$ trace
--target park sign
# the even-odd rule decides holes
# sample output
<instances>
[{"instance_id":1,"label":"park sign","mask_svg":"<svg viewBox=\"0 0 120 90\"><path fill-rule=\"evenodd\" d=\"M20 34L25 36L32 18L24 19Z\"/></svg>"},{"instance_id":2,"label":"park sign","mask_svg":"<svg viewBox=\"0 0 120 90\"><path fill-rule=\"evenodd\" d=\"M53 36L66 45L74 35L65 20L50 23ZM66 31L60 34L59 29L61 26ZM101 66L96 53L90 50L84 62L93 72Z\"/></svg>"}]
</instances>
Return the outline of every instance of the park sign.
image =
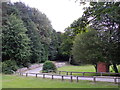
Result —
<instances>
[{"instance_id":1,"label":"park sign","mask_svg":"<svg viewBox=\"0 0 120 90\"><path fill-rule=\"evenodd\" d=\"M97 65L97 72L109 72L109 64L108 64L104 62L98 62Z\"/></svg>"}]
</instances>

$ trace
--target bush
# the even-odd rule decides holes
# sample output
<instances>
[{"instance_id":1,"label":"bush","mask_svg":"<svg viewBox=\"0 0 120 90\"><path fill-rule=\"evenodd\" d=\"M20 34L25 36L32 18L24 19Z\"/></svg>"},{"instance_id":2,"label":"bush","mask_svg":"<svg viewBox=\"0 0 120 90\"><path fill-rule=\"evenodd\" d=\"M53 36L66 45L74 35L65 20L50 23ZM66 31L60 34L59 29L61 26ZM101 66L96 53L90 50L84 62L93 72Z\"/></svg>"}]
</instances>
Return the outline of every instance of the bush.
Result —
<instances>
[{"instance_id":1,"label":"bush","mask_svg":"<svg viewBox=\"0 0 120 90\"><path fill-rule=\"evenodd\" d=\"M7 61L2 62L2 73L7 74L11 74L18 69L16 62L11 60L7 60Z\"/></svg>"},{"instance_id":2,"label":"bush","mask_svg":"<svg viewBox=\"0 0 120 90\"><path fill-rule=\"evenodd\" d=\"M46 61L43 65L42 73L43 71L43 73L47 73L53 71L51 72L56 72L57 70L56 66L55 65L55 64L50 61Z\"/></svg>"}]
</instances>

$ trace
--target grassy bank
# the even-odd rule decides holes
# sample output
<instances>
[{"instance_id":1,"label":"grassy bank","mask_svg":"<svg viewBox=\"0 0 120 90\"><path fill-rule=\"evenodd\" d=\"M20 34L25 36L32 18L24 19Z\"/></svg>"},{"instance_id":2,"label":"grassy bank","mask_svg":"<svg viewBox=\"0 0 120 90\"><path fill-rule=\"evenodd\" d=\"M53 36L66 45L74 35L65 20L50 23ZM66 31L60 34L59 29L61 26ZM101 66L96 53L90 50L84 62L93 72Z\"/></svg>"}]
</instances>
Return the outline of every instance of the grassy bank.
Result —
<instances>
[{"instance_id":1,"label":"grassy bank","mask_svg":"<svg viewBox=\"0 0 120 90\"><path fill-rule=\"evenodd\" d=\"M70 66L66 66L59 68L58 69L58 70L63 71L69 71L82 72L95 72L95 69L93 65L88 65L76 66L68 65Z\"/></svg>"},{"instance_id":2,"label":"grassy bank","mask_svg":"<svg viewBox=\"0 0 120 90\"><path fill-rule=\"evenodd\" d=\"M68 65L70 66L65 66L57 69L60 71L67 71L80 72L95 72L95 69L93 65L88 65L76 66ZM83 76L82 75L81 73L73 73L73 75ZM85 74L85 76L92 76L96 74L94 74ZM63 72L62 72L61 74L67 74Z\"/></svg>"},{"instance_id":3,"label":"grassy bank","mask_svg":"<svg viewBox=\"0 0 120 90\"><path fill-rule=\"evenodd\" d=\"M96 72L95 67L92 65L83 65L79 66L67 65L69 66L64 66L60 68L57 69L60 71L68 71L79 72ZM99 75L101 74L93 74L95 73L91 74L92 73L86 73L85 76L90 76ZM77 75L82 76L82 74L80 73L81 74L76 73L78 74L74 73L76 74L73 73L73 75ZM112 71L114 72L112 73L116 73L112 70L112 67L110 65L110 71ZM118 70L120 67L120 65L116 67L118 67ZM63 72L62 72L62 74L67 74ZM109 74L105 74L103 75L107 75ZM112 74L111 73L111 75L112 75ZM120 70L119 70L119 71L120 71Z\"/></svg>"},{"instance_id":4,"label":"grassy bank","mask_svg":"<svg viewBox=\"0 0 120 90\"><path fill-rule=\"evenodd\" d=\"M78 83L74 81L74 82L71 83L70 81L66 80L65 81L57 80L46 79L31 77L18 76L12 75L3 75L3 79L2 84L3 82L3 88L116 88L118 87L117 84L104 82L97 82L95 83L91 81L82 81L82 80L78 82Z\"/></svg>"}]
</instances>

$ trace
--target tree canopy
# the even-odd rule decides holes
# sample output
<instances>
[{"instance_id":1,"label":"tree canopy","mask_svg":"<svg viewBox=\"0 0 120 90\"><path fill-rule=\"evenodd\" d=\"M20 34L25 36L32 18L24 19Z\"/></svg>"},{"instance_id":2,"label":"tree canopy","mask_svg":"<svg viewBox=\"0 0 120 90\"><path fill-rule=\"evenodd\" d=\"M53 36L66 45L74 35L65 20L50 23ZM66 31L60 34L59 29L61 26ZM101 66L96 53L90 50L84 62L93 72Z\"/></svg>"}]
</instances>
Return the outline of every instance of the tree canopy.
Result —
<instances>
[{"instance_id":1,"label":"tree canopy","mask_svg":"<svg viewBox=\"0 0 120 90\"><path fill-rule=\"evenodd\" d=\"M2 62L6 61L5 62L5 66L7 69L7 61L11 63L13 63L10 61L15 61L19 67L28 66L33 63L39 63L44 62L47 60L54 60L57 58L59 49L59 37L56 31L53 29L50 21L45 14L41 12L35 8L32 8L28 6L21 2L11 3L5 3L4 1L2 8L3 13L2 16L2 42L3 40L2 47ZM9 69L8 73L10 71ZM6 70L5 68L4 70Z\"/></svg>"},{"instance_id":2,"label":"tree canopy","mask_svg":"<svg viewBox=\"0 0 120 90\"><path fill-rule=\"evenodd\" d=\"M120 3L119 2L92 2L90 3L90 7L86 8L83 15L82 15L82 18L80 18L78 20L74 22L73 23L71 27L73 27L74 26L74 29L72 29L72 32L77 32L75 36L76 36L76 39L74 40L77 42L81 41L81 43L79 43L81 45L82 42L81 40L83 40L84 43L86 43L85 45L87 45L87 42L84 42L88 40L89 40L88 42L90 43L92 40L89 40L90 37L90 35L88 35L88 38L85 39L85 41L83 39L78 39L78 37L80 38L80 37L84 37L84 39L87 34L81 33L81 31L83 31L83 30L87 30L86 28L90 27L90 28L92 28L98 32L96 34L100 38L99 44L101 41L103 42L101 45L102 45L102 51L100 51L102 53L101 59L103 57L103 59L102 60L104 60L104 63L105 61L108 61L110 64L113 64L115 71L118 72L117 67L116 67L116 64L120 64L120 62L118 60L120 59L120 55L119 56L120 52L119 51L120 44L119 45L120 41L119 42L120 34L119 31L120 31L120 17L119 17L120 16L119 10L120 11ZM78 35L78 36L76 36L77 34L83 34L83 36L81 35L80 36ZM87 46L83 46L83 48L87 48ZM76 57L74 53L73 57ZM94 49L96 48L96 46L94 46ZM94 44L96 40L94 40ZM74 44L78 44L78 43L74 43ZM99 49L99 47L97 47L97 49ZM92 48L88 48L88 50ZM86 52L87 51L87 49L84 52ZM86 33L89 33L86 31ZM87 56L84 54L84 56ZM75 40L77 39L78 41ZM106 59L104 59L105 57ZM92 45L92 42L91 45ZM78 47L81 48L81 47ZM88 56L88 53L87 53ZM89 58L90 59L90 57Z\"/></svg>"}]
</instances>

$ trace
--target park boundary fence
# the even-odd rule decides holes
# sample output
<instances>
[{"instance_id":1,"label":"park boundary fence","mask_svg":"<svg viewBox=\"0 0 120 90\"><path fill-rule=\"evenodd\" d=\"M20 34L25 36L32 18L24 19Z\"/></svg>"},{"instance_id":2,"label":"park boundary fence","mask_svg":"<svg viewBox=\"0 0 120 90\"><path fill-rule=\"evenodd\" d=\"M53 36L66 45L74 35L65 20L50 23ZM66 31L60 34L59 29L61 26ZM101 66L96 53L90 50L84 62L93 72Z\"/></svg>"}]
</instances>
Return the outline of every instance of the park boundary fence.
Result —
<instances>
[{"instance_id":1,"label":"park boundary fence","mask_svg":"<svg viewBox=\"0 0 120 90\"><path fill-rule=\"evenodd\" d=\"M108 76L115 75L120 76L120 73L116 73L106 72L78 72L66 71L58 71L58 73L60 76L62 72L66 73L66 75L71 75L81 73L83 77L84 76L86 75L84 74L90 73L88 74L92 73L90 74L96 74L96 76L104 76L106 74Z\"/></svg>"},{"instance_id":2,"label":"park boundary fence","mask_svg":"<svg viewBox=\"0 0 120 90\"><path fill-rule=\"evenodd\" d=\"M32 76L30 75L37 77L35 78L40 77L40 74L42 78L49 78L53 79L57 76L58 76L60 77L56 79L61 79L63 81L67 78L65 77L70 77L66 79L70 79L70 82L73 82L73 80L76 80L76 82L79 82L80 79L78 78L85 77L87 78L88 76L80 76L66 75L53 74L43 73L25 73L17 72L16 74L23 76L27 76L25 77ZM89 75L89 78L91 78L94 83L95 82L97 81L97 78L103 78L107 79L105 78L109 79L113 79L115 84L120 84L120 77L105 77L101 76L103 77L99 76L91 76L91 77Z\"/></svg>"}]
</instances>

